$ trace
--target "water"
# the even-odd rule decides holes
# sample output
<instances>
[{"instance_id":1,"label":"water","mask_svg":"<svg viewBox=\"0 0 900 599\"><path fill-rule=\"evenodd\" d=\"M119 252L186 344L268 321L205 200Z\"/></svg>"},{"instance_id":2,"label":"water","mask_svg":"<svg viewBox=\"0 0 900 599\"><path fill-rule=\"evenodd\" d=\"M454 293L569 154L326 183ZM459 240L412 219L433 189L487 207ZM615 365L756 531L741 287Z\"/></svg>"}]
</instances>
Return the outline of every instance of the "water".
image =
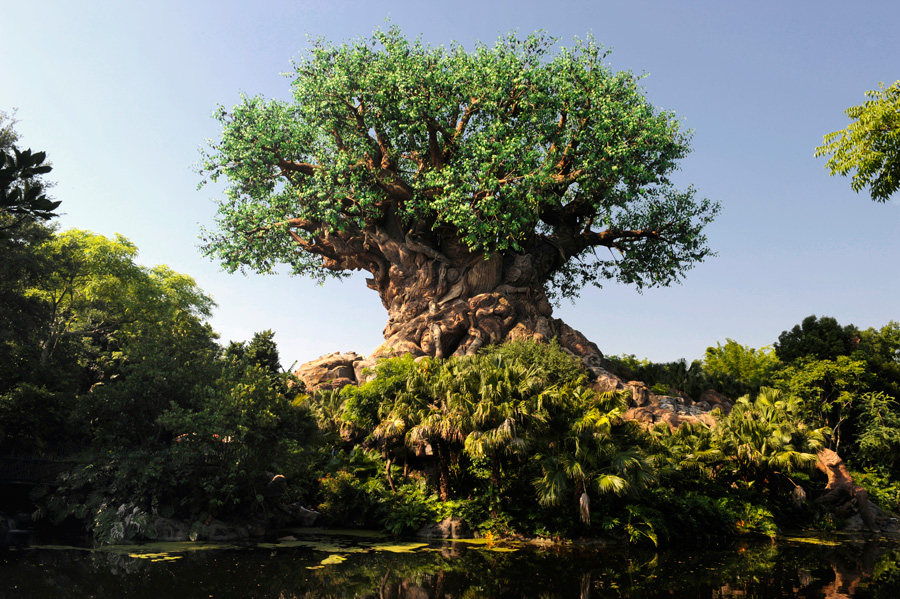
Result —
<instances>
[{"instance_id":1,"label":"water","mask_svg":"<svg viewBox=\"0 0 900 599\"><path fill-rule=\"evenodd\" d=\"M781 597L900 597L900 545L885 540L794 538L772 543L745 543L715 550L676 548L658 551L576 547L540 547L481 542L397 542L386 537L298 534L297 540L241 547L195 543L174 543L94 550L71 548L36 547L0 552L0 597L126 599L332 598L369 597L383 599L565 598L634 597L762 598Z\"/></svg>"}]
</instances>

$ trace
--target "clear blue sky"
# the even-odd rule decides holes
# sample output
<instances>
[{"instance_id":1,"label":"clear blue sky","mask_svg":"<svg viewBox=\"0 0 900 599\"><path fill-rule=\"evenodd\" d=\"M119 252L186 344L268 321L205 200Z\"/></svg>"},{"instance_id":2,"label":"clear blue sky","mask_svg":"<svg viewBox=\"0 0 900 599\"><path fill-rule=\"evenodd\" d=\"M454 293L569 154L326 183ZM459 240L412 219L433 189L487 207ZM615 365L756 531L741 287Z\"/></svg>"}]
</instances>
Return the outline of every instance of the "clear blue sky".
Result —
<instances>
[{"instance_id":1,"label":"clear blue sky","mask_svg":"<svg viewBox=\"0 0 900 599\"><path fill-rule=\"evenodd\" d=\"M606 354L634 354L657 361L701 358L706 347L729 338L754 347L766 346L808 314L829 315L864 328L900 319L897 259L900 254L900 201L878 204L851 191L848 178L831 178L813 153L825 133L847 126L844 108L864 101L864 91L900 79L900 1L759 0L750 2L648 0L389 2L327 0L266 1L0 1L0 110L17 109L23 145L47 151L54 165L55 197L62 200L60 226L85 228L109 236L120 232L138 245L142 264L164 264L194 277L219 305L212 322L224 341L250 338L256 330L274 329L285 367L333 351L369 352L379 344L387 314L360 276L321 287L301 278L228 275L198 253L199 226L213 224L215 187L196 188L200 178L192 169L204 140L218 135L211 113L217 104L234 105L240 92L288 98L290 82L280 75L307 45L307 35L337 42L368 35L388 17L406 33L433 44L493 42L501 33L544 29L565 43L590 33L613 51L607 62L614 68L648 74L643 83L651 103L676 113L694 133L693 152L683 163L678 182L722 203L723 213L708 231L711 246L720 254L689 273L682 285L643 292L616 285L585 289L575 304L564 303L555 314L593 339Z\"/></svg>"}]
</instances>

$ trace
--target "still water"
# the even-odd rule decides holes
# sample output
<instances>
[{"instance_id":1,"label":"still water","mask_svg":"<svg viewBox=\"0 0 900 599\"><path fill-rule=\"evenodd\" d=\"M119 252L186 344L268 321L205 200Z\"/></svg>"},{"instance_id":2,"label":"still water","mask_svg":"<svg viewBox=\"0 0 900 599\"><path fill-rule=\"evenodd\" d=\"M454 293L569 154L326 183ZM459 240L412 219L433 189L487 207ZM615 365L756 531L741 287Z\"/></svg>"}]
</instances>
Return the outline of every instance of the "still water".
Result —
<instances>
[{"instance_id":1,"label":"still water","mask_svg":"<svg viewBox=\"0 0 900 599\"><path fill-rule=\"evenodd\" d=\"M715 550L678 548L656 551L574 547L547 547L479 541L435 542L401 542L373 535L306 532L291 540L238 547L197 543L174 543L95 550L49 546L0 551L0 597L42 598L149 599L316 598L443 599L506 598L695 597L699 598L844 597L900 598L900 544L882 539L821 538L786 538L774 543L743 543Z\"/></svg>"}]
</instances>

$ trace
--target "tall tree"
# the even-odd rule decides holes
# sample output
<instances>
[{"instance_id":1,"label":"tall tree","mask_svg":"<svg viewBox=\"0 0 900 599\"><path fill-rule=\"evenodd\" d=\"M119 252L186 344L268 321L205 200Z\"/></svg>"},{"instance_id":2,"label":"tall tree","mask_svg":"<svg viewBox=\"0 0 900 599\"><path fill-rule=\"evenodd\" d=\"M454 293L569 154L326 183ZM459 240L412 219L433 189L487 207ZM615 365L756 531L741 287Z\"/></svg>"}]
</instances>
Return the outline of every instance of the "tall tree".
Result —
<instances>
[{"instance_id":1,"label":"tall tree","mask_svg":"<svg viewBox=\"0 0 900 599\"><path fill-rule=\"evenodd\" d=\"M858 330L854 325L841 326L834 317L809 315L799 324L788 330L782 332L774 346L776 357L786 363L793 362L801 358L824 360L833 360L840 356L850 355L859 343Z\"/></svg>"},{"instance_id":2,"label":"tall tree","mask_svg":"<svg viewBox=\"0 0 900 599\"><path fill-rule=\"evenodd\" d=\"M230 183L218 209L217 230L204 232L206 253L230 268L271 272L279 262L318 280L360 269L372 273L367 286L378 292L389 315L384 344L375 353L446 356L472 353L482 345L518 338L559 338L563 346L589 361L602 357L596 346L552 316L551 299L575 296L582 286L612 279L639 287L669 285L711 253L702 230L718 214L718 204L673 187L670 177L689 150L689 137L673 114L655 109L646 99L633 73L613 72L602 64L608 53L591 39L554 51L555 40L538 33L522 39L512 35L468 53L458 43L445 48L406 39L395 26L337 47L319 39L295 65L292 102L246 97L231 110L217 110L224 131L205 156L200 170L213 181L223 176Z\"/></svg>"},{"instance_id":3,"label":"tall tree","mask_svg":"<svg viewBox=\"0 0 900 599\"><path fill-rule=\"evenodd\" d=\"M864 92L869 99L861 105L849 107L845 112L854 122L844 129L825 135L823 145L815 149L816 157L830 156L826 165L832 175L846 176L855 170L851 184L852 189L857 192L868 187L873 201L886 202L900 187L900 79L887 88L881 82L878 89Z\"/></svg>"},{"instance_id":4,"label":"tall tree","mask_svg":"<svg viewBox=\"0 0 900 599\"><path fill-rule=\"evenodd\" d=\"M0 392L19 381L27 370L24 364L28 361L30 340L38 331L46 315L46 304L26 290L50 267L35 249L52 236L52 229L38 222L55 216L54 211L60 203L47 198L46 189L52 185L43 178L51 169L43 153L22 152L18 147L20 136L15 129L16 117L0 110Z\"/></svg>"},{"instance_id":5,"label":"tall tree","mask_svg":"<svg viewBox=\"0 0 900 599\"><path fill-rule=\"evenodd\" d=\"M171 321L183 314L207 318L214 302L195 286L193 279L162 266L148 268L135 263L137 247L120 235L113 240L87 231L72 229L56 234L37 249L53 265L29 291L29 295L41 298L49 308L50 312L41 344L41 363L46 364L58 346L72 340L113 341L127 335L138 337L154 327L171 327Z\"/></svg>"}]
</instances>

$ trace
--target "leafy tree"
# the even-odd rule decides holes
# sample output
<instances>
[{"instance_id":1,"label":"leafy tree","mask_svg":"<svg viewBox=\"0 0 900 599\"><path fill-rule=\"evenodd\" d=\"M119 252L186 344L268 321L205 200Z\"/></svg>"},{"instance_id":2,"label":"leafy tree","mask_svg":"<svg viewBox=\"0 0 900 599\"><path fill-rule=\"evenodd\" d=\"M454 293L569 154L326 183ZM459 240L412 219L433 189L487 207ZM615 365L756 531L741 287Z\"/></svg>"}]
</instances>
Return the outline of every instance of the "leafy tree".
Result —
<instances>
[{"instance_id":1,"label":"leafy tree","mask_svg":"<svg viewBox=\"0 0 900 599\"><path fill-rule=\"evenodd\" d=\"M275 333L270 330L255 333L250 343L242 342L232 342L226 349L226 355L240 361L246 360L250 364L263 368L273 373L277 373L281 371L280 359L274 337Z\"/></svg>"},{"instance_id":2,"label":"leafy tree","mask_svg":"<svg viewBox=\"0 0 900 599\"><path fill-rule=\"evenodd\" d=\"M846 356L852 353L859 341L858 331L854 325L841 326L834 318L826 316L819 318L814 315L810 315L789 331L783 331L774 345L776 355L782 362L789 363L801 358L824 360L833 360L840 356Z\"/></svg>"},{"instance_id":3,"label":"leafy tree","mask_svg":"<svg viewBox=\"0 0 900 599\"><path fill-rule=\"evenodd\" d=\"M859 343L853 356L864 359L874 376L874 387L895 397L900 397L900 323L892 321L880 329L870 328L859 332Z\"/></svg>"},{"instance_id":4,"label":"leafy tree","mask_svg":"<svg viewBox=\"0 0 900 599\"><path fill-rule=\"evenodd\" d=\"M19 136L15 128L16 118L0 110L0 257L0 364L0 392L23 380L28 369L30 343L46 316L46 305L40 299L25 292L50 265L34 250L52 235L53 230L37 222L55 216L53 210L60 204L46 199L45 190L51 185L42 178L51 168L42 153L20 152L18 146Z\"/></svg>"},{"instance_id":5,"label":"leafy tree","mask_svg":"<svg viewBox=\"0 0 900 599\"><path fill-rule=\"evenodd\" d=\"M871 377L864 361L852 359L846 356L839 356L834 360L824 360L802 359L786 367L776 375L776 387L791 396L802 400L807 414L807 420L819 427L827 426L832 430L831 441L833 450L838 451L848 436L852 443L854 435L853 418L856 413L859 398L869 388ZM846 436L844 430L848 426L852 427Z\"/></svg>"},{"instance_id":6,"label":"leafy tree","mask_svg":"<svg viewBox=\"0 0 900 599\"><path fill-rule=\"evenodd\" d=\"M538 33L519 40L514 34L467 53L458 43L445 48L405 39L395 26L366 38L338 46L319 40L295 65L292 102L246 97L231 110L217 110L223 134L204 157L201 169L211 180L225 178L230 183L218 209L217 230L205 232L205 252L231 270L273 271L279 263L289 265L292 272L319 280L361 269L372 273L367 285L379 293L390 317L379 354L406 353L439 357L474 353L480 346L517 338L558 339L565 348L582 358L600 359L598 348L552 316L550 298L574 296L583 285L613 280L642 287L671 284L711 254L703 230L719 211L718 203L696 198L694 189L676 190L669 178L689 149L689 137L673 114L653 108L630 72L612 72L601 63L608 54L593 39L553 52L554 40Z\"/></svg>"},{"instance_id":7,"label":"leafy tree","mask_svg":"<svg viewBox=\"0 0 900 599\"><path fill-rule=\"evenodd\" d=\"M0 151L6 151L13 147L20 137L15 129L15 125L17 121L15 117L15 108L12 115L3 110L0 110Z\"/></svg>"},{"instance_id":8,"label":"leafy tree","mask_svg":"<svg viewBox=\"0 0 900 599\"><path fill-rule=\"evenodd\" d=\"M41 365L47 365L53 353L60 344L82 340L104 343L114 342L117 335L127 334L135 335L152 327L161 326L180 313L207 317L214 303L196 287L193 279L162 266L147 268L134 262L138 249L121 235L114 240L86 231L73 229L55 235L39 247L38 251L53 265L28 293L44 301L50 309L45 335L41 342Z\"/></svg>"},{"instance_id":9,"label":"leafy tree","mask_svg":"<svg viewBox=\"0 0 900 599\"><path fill-rule=\"evenodd\" d=\"M27 291L35 286L50 267L46 257L35 250L52 237L52 229L33 221L28 221L0 233L0 333L0 391L26 379L39 355L41 330L48 317L50 306L39 297Z\"/></svg>"},{"instance_id":10,"label":"leafy tree","mask_svg":"<svg viewBox=\"0 0 900 599\"><path fill-rule=\"evenodd\" d=\"M887 88L880 82L878 90L867 91L865 95L870 99L860 105L848 108L845 112L849 118L856 120L845 129L824 135L824 144L815 150L816 157L830 156L826 165L832 176L838 174L844 176L855 170L851 184L852 189L857 192L868 186L873 201L886 202L900 187L900 79Z\"/></svg>"},{"instance_id":11,"label":"leafy tree","mask_svg":"<svg viewBox=\"0 0 900 599\"><path fill-rule=\"evenodd\" d=\"M545 393L544 400L550 413L547 424L536 440L531 460L538 468L534 483L539 503L545 506L556 506L564 503L567 497L581 508L581 519L590 523L589 496L597 497L636 494L650 484L656 475L644 451L644 444L635 421L622 422L621 416L627 404L623 396L614 392L597 394L577 380Z\"/></svg>"},{"instance_id":12,"label":"leafy tree","mask_svg":"<svg viewBox=\"0 0 900 599\"><path fill-rule=\"evenodd\" d=\"M897 401L881 392L868 392L860 398L860 406L858 448L857 453L862 460L870 465L883 466L886 472L895 476L899 473L896 468L900 465L900 406Z\"/></svg>"},{"instance_id":13,"label":"leafy tree","mask_svg":"<svg viewBox=\"0 0 900 599\"><path fill-rule=\"evenodd\" d=\"M46 195L44 186L39 177L53 169L46 161L46 152L33 153L30 149L21 151L13 147L12 152L0 151L0 216L5 217L0 223L0 230L18 226L27 218L47 220L55 216L54 212L61 202L49 199Z\"/></svg>"},{"instance_id":14,"label":"leafy tree","mask_svg":"<svg viewBox=\"0 0 900 599\"><path fill-rule=\"evenodd\" d=\"M19 136L14 127L17 119L0 110L0 240L5 231L19 226L28 219L47 220L57 215L53 212L60 205L60 201L54 201L46 196L46 191L51 185L42 177L53 169L46 161L46 152L34 152L30 149L20 150L17 144Z\"/></svg>"},{"instance_id":15,"label":"leafy tree","mask_svg":"<svg viewBox=\"0 0 900 599\"><path fill-rule=\"evenodd\" d=\"M716 348L710 347L706 349L703 366L708 373L714 375L724 375L744 382L757 389L764 385L769 384L772 376L778 365L778 360L772 347L765 347L757 349L742 345L731 339L727 339L724 346L717 342Z\"/></svg>"}]
</instances>

